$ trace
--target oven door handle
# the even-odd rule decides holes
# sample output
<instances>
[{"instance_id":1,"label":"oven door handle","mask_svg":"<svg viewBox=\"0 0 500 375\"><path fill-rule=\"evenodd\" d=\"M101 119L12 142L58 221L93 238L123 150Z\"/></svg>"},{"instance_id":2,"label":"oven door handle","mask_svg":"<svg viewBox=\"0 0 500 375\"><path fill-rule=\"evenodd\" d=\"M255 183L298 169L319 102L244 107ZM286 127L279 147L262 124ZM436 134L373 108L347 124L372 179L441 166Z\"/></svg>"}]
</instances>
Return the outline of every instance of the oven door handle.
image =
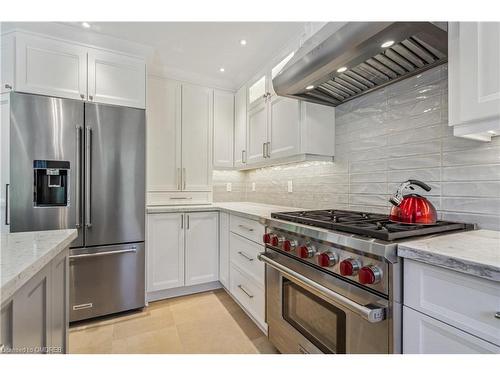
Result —
<instances>
[{"instance_id":1,"label":"oven door handle","mask_svg":"<svg viewBox=\"0 0 500 375\"><path fill-rule=\"evenodd\" d=\"M385 308L381 307L372 307L361 305L347 298L340 294L335 292L312 280L283 265L268 257L265 253L258 254L258 259L280 272L293 281L301 283L307 286L316 292L334 301L340 305L346 308L372 323L383 321L385 318Z\"/></svg>"}]
</instances>

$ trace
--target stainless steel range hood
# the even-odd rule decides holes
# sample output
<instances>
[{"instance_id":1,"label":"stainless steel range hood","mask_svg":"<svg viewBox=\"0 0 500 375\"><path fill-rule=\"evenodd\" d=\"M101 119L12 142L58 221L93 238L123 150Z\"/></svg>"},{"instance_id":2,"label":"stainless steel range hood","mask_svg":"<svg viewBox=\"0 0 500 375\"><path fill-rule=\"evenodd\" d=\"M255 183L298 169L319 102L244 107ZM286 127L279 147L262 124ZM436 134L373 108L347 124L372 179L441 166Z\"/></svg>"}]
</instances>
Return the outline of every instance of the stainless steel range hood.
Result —
<instances>
[{"instance_id":1,"label":"stainless steel range hood","mask_svg":"<svg viewBox=\"0 0 500 375\"><path fill-rule=\"evenodd\" d=\"M294 57L272 81L275 92L280 95L331 106L336 106L377 89L434 67L447 61L448 40L446 23L414 22L349 22L340 28L327 25L297 51Z\"/></svg>"}]
</instances>

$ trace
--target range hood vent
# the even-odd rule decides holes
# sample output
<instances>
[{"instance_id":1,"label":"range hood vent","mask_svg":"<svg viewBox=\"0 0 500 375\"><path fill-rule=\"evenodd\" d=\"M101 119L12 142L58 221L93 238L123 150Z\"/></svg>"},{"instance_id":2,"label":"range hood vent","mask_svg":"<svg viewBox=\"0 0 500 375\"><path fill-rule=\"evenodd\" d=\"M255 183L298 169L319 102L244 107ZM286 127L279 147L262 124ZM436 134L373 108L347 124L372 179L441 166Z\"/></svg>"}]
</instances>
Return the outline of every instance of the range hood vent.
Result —
<instances>
[{"instance_id":1,"label":"range hood vent","mask_svg":"<svg viewBox=\"0 0 500 375\"><path fill-rule=\"evenodd\" d=\"M352 22L345 25L318 43L317 38L301 47L293 58L273 80L274 91L279 95L331 106L336 106L375 90L406 78L446 62L448 42L446 26L425 22L366 23Z\"/></svg>"}]
</instances>

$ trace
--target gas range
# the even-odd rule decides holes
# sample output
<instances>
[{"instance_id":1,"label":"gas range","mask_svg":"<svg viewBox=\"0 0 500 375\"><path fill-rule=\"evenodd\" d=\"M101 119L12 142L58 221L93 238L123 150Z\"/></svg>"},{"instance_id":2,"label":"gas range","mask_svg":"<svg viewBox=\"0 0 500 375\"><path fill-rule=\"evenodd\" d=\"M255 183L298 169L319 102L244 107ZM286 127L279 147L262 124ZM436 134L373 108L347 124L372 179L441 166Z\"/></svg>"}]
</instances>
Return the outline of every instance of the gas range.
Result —
<instances>
[{"instance_id":1,"label":"gas range","mask_svg":"<svg viewBox=\"0 0 500 375\"><path fill-rule=\"evenodd\" d=\"M258 258L266 264L267 310L270 340L283 352L304 352L397 353L401 352L402 276L402 265L397 256L397 244L423 236L475 229L474 225L453 222L439 221L433 225L404 225L390 222L387 215L372 213L342 210L313 210L272 213L271 218L261 221L267 226L263 239L266 249ZM338 328L336 339L331 335L317 339L323 333L314 330L314 321L329 321ZM304 305L299 309L319 312L317 317L305 315L295 322L298 310L286 317L287 309L295 309L299 302ZM356 335L359 327L371 338L366 343L348 335ZM285 298L292 288L299 297L290 295L290 305L286 306ZM337 313L336 317L330 316L320 306L326 306ZM342 339L338 332L343 332L347 336Z\"/></svg>"}]
</instances>

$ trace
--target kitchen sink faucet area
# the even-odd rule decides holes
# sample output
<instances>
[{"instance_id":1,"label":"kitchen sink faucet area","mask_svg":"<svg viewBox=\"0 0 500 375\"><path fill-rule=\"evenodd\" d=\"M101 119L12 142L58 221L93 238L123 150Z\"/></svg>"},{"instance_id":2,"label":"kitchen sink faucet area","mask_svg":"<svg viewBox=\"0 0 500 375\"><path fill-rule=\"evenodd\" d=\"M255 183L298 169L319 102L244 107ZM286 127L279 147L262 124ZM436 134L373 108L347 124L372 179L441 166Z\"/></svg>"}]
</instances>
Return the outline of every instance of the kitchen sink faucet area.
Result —
<instances>
[{"instance_id":1,"label":"kitchen sink faucet area","mask_svg":"<svg viewBox=\"0 0 500 375\"><path fill-rule=\"evenodd\" d=\"M474 367L488 373L500 366L500 17L482 0L469 5L421 2L410 11L394 0L345 4L315 0L302 4L256 1L239 9L226 0L164 4L122 2L119 9L111 4L90 0L82 8L57 0L42 3L25 0L1 6L0 19L0 246L0 368L5 374L27 368L49 373L121 371L128 373L168 367L168 371L267 372L285 368L287 372L302 373L321 363L334 371L442 371L465 372Z\"/></svg>"}]
</instances>

